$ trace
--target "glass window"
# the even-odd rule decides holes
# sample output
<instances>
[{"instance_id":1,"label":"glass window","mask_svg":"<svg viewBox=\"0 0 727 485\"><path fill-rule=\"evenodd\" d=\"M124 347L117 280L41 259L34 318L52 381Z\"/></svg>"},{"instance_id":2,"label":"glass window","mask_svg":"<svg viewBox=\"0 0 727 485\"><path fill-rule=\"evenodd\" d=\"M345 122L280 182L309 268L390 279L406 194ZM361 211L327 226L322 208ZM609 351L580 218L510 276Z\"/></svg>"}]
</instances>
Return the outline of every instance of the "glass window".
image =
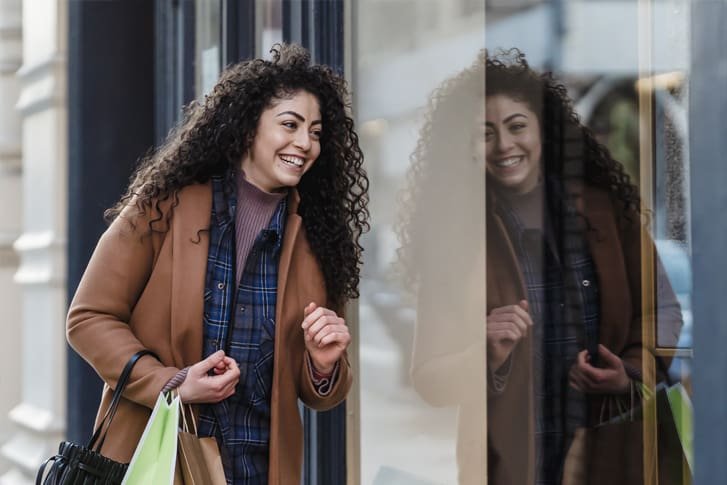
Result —
<instances>
[{"instance_id":1,"label":"glass window","mask_svg":"<svg viewBox=\"0 0 727 485\"><path fill-rule=\"evenodd\" d=\"M207 93L217 82L221 69L221 19L220 0L197 0L195 4L196 30L196 83L196 95L199 97Z\"/></svg>"},{"instance_id":2,"label":"glass window","mask_svg":"<svg viewBox=\"0 0 727 485\"><path fill-rule=\"evenodd\" d=\"M256 47L257 57L267 57L271 47L276 43L280 43L283 39L283 0L256 0Z\"/></svg>"},{"instance_id":3,"label":"glass window","mask_svg":"<svg viewBox=\"0 0 727 485\"><path fill-rule=\"evenodd\" d=\"M654 483L691 483L693 460L692 437L692 243L689 144L690 2L557 1L475 2L360 0L354 6L353 84L356 95L355 112L371 183L372 231L367 235L360 307L360 484L543 483Z\"/></svg>"},{"instance_id":4,"label":"glass window","mask_svg":"<svg viewBox=\"0 0 727 485\"><path fill-rule=\"evenodd\" d=\"M433 93L443 82L476 63L479 51L484 48L484 2L466 2L462 5L446 0L421 2L364 0L355 2L353 17L355 36L352 85L357 98L354 109L371 185L370 202L372 229L365 239L364 273L359 304L360 406L360 484L456 484L458 473L456 455L458 429L456 398L437 386L429 386L426 367L435 356L428 350L434 337L422 330L423 339L414 338L421 327L434 324L451 333L458 333L462 300L477 304L485 301L481 281L467 288L463 277L442 270L433 281L432 276L448 264L427 264L426 255L449 241L454 249L461 246L451 240L481 241L484 235L481 199L484 179L481 170L476 170L470 186L452 185L450 178L417 177L417 170L442 169L462 175L462 168L473 167L471 149L475 134L475 120L470 115L457 139L465 140L450 152L454 139L431 137ZM451 223L438 228L427 224L415 207L452 207L448 200L464 201L464 218L452 213ZM484 396L484 387L456 372L443 377L451 382L464 382L460 389L475 396ZM484 429L470 445L481 467L485 462ZM471 107L483 102L481 82L465 95ZM401 231L432 243L402 247ZM426 283L420 293L415 267L426 267ZM462 290L459 296L435 290L441 286ZM471 351L474 361L484 356L476 347ZM404 268L402 250L410 263ZM485 370L483 360L474 366ZM471 304L467 311L479 313ZM473 217L475 223L463 223ZM481 270L474 279L485 275Z\"/></svg>"}]
</instances>

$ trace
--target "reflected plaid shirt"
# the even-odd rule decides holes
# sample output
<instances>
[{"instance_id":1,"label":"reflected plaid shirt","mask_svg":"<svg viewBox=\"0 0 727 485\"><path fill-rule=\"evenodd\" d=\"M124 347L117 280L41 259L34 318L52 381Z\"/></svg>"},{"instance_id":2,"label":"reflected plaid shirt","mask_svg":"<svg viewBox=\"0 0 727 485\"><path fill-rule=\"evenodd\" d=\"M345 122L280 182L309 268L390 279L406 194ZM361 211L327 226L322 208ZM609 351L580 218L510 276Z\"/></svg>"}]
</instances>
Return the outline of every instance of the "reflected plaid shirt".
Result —
<instances>
[{"instance_id":1,"label":"reflected plaid shirt","mask_svg":"<svg viewBox=\"0 0 727 485\"><path fill-rule=\"evenodd\" d=\"M579 352L587 346L591 349L598 341L600 307L596 271L582 231L577 228L568 228L565 224L557 230L553 228L552 218L546 217L545 230L552 231L553 237L548 237L539 229L529 229L524 227L513 209L499 202L496 208L507 228L517 255L526 285L528 302L533 323L534 352L533 356L536 410L536 485L559 485L561 481L562 465L576 427L585 425L587 418L586 397L569 386L568 373ZM559 241L560 248L553 248L550 242ZM580 220L576 217L562 217L569 221ZM572 208L565 208L570 212L569 216L576 216Z\"/></svg>"},{"instance_id":2,"label":"reflected plaid shirt","mask_svg":"<svg viewBox=\"0 0 727 485\"><path fill-rule=\"evenodd\" d=\"M236 394L218 404L202 406L199 422L199 436L217 436L220 446L228 484L267 485L270 424L270 404L273 364L278 265L284 230L287 203L285 198L280 202L268 225L257 237L247 258L239 287L235 283L235 241L234 218L237 201L235 189L225 190L225 181L220 177L212 177L213 201L204 303L204 357L222 349L238 362L241 373Z\"/></svg>"}]
</instances>

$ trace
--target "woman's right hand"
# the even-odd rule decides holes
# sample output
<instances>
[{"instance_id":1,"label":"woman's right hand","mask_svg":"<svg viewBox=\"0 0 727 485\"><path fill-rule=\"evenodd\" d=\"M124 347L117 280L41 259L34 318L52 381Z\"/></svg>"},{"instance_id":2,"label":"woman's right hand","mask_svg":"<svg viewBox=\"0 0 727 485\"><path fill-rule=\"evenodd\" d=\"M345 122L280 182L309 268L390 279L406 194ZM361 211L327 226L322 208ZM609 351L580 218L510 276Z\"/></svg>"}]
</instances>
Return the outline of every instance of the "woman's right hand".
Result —
<instances>
[{"instance_id":1,"label":"woman's right hand","mask_svg":"<svg viewBox=\"0 0 727 485\"><path fill-rule=\"evenodd\" d=\"M180 398L183 403L217 403L233 395L240 376L240 370L235 360L225 355L224 351L219 350L205 359L190 367L184 381L178 388ZM208 374L212 369L214 375Z\"/></svg>"},{"instance_id":2,"label":"woman's right hand","mask_svg":"<svg viewBox=\"0 0 727 485\"><path fill-rule=\"evenodd\" d=\"M491 370L497 370L503 365L518 342L528 334L529 328L534 324L528 312L528 304L526 300L522 300L516 305L509 305L493 309L487 317L486 333L487 337L487 356L488 364Z\"/></svg>"}]
</instances>

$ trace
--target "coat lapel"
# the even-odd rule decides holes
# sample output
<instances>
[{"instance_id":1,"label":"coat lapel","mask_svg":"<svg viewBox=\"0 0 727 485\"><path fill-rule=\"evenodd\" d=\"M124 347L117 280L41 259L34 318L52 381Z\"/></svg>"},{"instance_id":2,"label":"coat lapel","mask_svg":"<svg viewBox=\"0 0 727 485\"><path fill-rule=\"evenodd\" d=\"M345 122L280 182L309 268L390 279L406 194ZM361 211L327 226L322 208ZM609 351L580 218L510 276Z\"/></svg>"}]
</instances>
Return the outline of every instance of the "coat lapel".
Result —
<instances>
[{"instance_id":1,"label":"coat lapel","mask_svg":"<svg viewBox=\"0 0 727 485\"><path fill-rule=\"evenodd\" d=\"M171 324L172 352L175 365L181 368L199 362L202 358L203 332L204 293L209 244L209 230L212 205L212 194L211 183L185 187L185 196L179 198L180 203L175 209L172 225L172 255Z\"/></svg>"},{"instance_id":2,"label":"coat lapel","mask_svg":"<svg viewBox=\"0 0 727 485\"><path fill-rule=\"evenodd\" d=\"M591 254L598 276L598 285L600 296L600 331L599 335L600 343L613 350L617 335L622 335L624 326L632 319L628 311L632 305L629 289L624 287L623 282L629 281L626 274L623 259L623 251L621 242L617 236L618 230L613 214L613 208L608 195L591 191L585 191L584 204L583 210L591 226L587 233L587 238Z\"/></svg>"}]
</instances>

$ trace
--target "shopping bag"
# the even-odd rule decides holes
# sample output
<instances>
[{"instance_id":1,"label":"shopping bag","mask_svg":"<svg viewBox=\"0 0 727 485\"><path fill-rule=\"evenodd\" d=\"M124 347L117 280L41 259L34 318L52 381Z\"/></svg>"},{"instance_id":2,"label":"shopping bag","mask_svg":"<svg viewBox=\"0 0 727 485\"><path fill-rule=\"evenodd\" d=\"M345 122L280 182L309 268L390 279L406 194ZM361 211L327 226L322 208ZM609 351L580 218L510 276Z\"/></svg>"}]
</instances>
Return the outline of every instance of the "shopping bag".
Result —
<instances>
[{"instance_id":1,"label":"shopping bag","mask_svg":"<svg viewBox=\"0 0 727 485\"><path fill-rule=\"evenodd\" d=\"M36 485L73 485L77 484L92 485L116 485L120 484L128 468L128 464L117 462L101 455L100 451L112 422L133 368L138 360L145 355L150 355L159 358L152 352L145 349L135 353L126 364L118 380L105 416L101 420L94 433L87 445L66 441L61 442L58 453L46 461L40 468L36 477Z\"/></svg>"},{"instance_id":2,"label":"shopping bag","mask_svg":"<svg viewBox=\"0 0 727 485\"><path fill-rule=\"evenodd\" d=\"M177 438L179 418L180 401L178 396L160 394L132 458L125 476L122 485L173 485L175 472L177 452Z\"/></svg>"},{"instance_id":3,"label":"shopping bag","mask_svg":"<svg viewBox=\"0 0 727 485\"><path fill-rule=\"evenodd\" d=\"M579 484L596 485L617 483L621 485L642 485L644 480L643 417L642 405L638 405L618 414L600 425L592 428L581 428L577 430L564 464L563 485ZM690 484L693 459L692 422L693 417L691 403L685 389L679 383L670 387L660 384L653 393L645 389L642 398L645 403L656 399L658 443L657 447L659 484L676 485Z\"/></svg>"},{"instance_id":4,"label":"shopping bag","mask_svg":"<svg viewBox=\"0 0 727 485\"><path fill-rule=\"evenodd\" d=\"M179 446L177 463L184 485L226 485L225 475L216 438L212 437L198 437L194 418L189 407L183 405L181 410L182 426L178 434Z\"/></svg>"},{"instance_id":5,"label":"shopping bag","mask_svg":"<svg viewBox=\"0 0 727 485\"><path fill-rule=\"evenodd\" d=\"M694 460L693 431L693 406L686 390L681 383L678 383L667 390L667 395L672 414L673 415L676 429L685 458L692 474L694 473L693 460Z\"/></svg>"}]
</instances>

